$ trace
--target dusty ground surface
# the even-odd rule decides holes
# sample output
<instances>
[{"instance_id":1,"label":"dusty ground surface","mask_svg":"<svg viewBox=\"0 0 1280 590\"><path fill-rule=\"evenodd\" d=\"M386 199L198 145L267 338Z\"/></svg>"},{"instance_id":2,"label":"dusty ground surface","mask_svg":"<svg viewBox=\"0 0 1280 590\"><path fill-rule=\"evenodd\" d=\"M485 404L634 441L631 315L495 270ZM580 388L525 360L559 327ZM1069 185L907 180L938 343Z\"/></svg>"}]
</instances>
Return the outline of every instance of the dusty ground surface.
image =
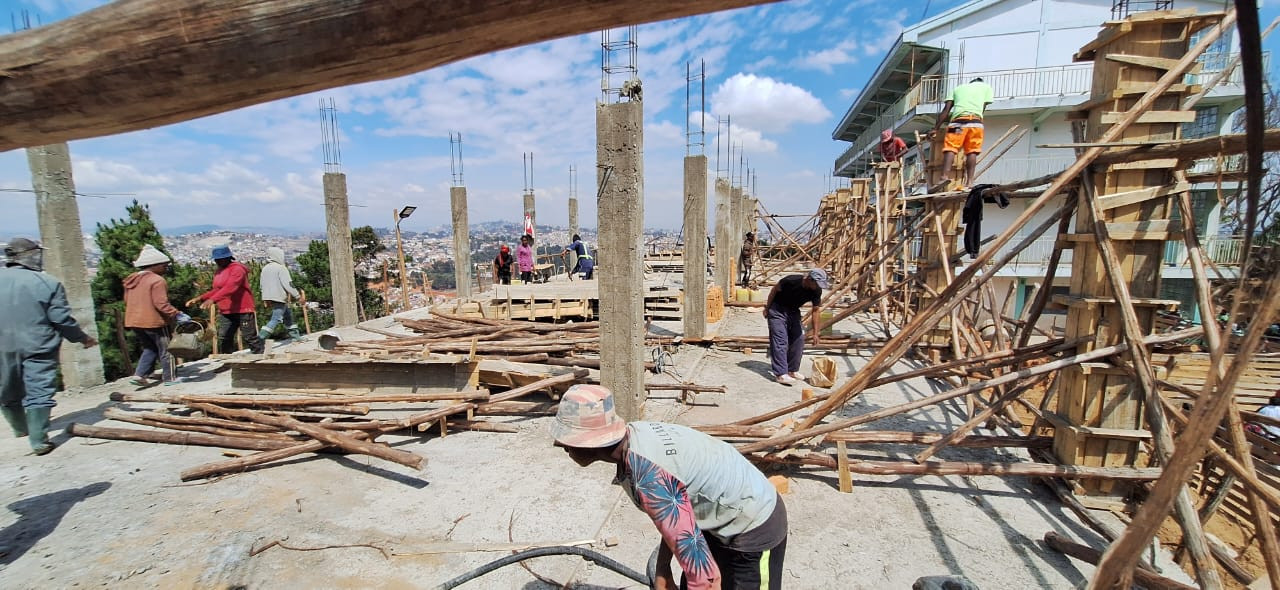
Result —
<instances>
[{"instance_id":1,"label":"dusty ground surface","mask_svg":"<svg viewBox=\"0 0 1280 590\"><path fill-rule=\"evenodd\" d=\"M546 418L495 418L519 426L519 434L474 433L392 439L397 447L429 458L422 472L362 456L309 456L209 482L183 485L177 477L182 469L222 458L221 449L58 437L59 448L48 457L28 457L26 439L0 438L0 543L0 579L4 588L426 588L503 555L508 543L560 543L616 537L616 545L596 544L595 549L639 571L659 539L653 527L611 483L612 466L577 467L549 443ZM786 588L908 588L920 575L963 574L983 589L1072 588L1086 579L1092 568L1047 549L1039 540L1049 530L1099 548L1102 540L1036 483L1022 478L856 476L853 494L839 494L834 473L792 471L787 504L791 524L784 579ZM683 407L670 398L654 397L648 405L648 418L689 424L724 423L796 401L801 390L771 383L765 355L687 348L673 354L674 371L691 382L727 385L728 394L700 394L695 407ZM549 557L527 562L540 576L579 588L639 587L618 575L574 557ZM59 430L70 422L101 423L109 392L134 389L123 381L81 392L59 394L54 426ZM931 389L924 381L909 381L866 393L842 411L848 416L917 398ZM958 405L918 411L876 424L877 429L945 430L961 421ZM217 363L193 363L180 370L192 381L164 392L223 392L229 390L229 372L216 372ZM513 565L462 588L548 588L528 572ZM757 310L732 309L716 329L723 334L765 334ZM1011 451L943 451L942 459L1012 460ZM867 456L905 458L917 447L866 446ZM863 357L835 357L846 376L864 363ZM1187 581L1162 552L1158 560L1165 574ZM279 539L283 543L251 556L250 551ZM372 338L371 334L348 330L346 338ZM299 551L334 545L353 547Z\"/></svg>"}]
</instances>

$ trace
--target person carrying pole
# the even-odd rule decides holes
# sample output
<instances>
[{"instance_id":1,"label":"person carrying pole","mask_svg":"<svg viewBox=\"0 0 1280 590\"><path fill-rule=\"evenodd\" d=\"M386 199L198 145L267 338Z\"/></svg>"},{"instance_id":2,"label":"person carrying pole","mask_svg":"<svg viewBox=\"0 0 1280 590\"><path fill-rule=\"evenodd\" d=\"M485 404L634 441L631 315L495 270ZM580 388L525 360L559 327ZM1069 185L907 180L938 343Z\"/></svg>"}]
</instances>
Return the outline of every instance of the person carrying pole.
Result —
<instances>
[{"instance_id":1,"label":"person carrying pole","mask_svg":"<svg viewBox=\"0 0 1280 590\"><path fill-rule=\"evenodd\" d=\"M253 318L255 303L248 281L248 270L246 266L234 260L231 249L224 244L213 248L211 256L217 266L210 290L186 302L187 306L199 303L202 308L217 307L219 314L217 330L219 350L224 353L235 351L235 334L238 328L243 341L254 354L262 354L264 345L257 332Z\"/></svg>"}]
</instances>

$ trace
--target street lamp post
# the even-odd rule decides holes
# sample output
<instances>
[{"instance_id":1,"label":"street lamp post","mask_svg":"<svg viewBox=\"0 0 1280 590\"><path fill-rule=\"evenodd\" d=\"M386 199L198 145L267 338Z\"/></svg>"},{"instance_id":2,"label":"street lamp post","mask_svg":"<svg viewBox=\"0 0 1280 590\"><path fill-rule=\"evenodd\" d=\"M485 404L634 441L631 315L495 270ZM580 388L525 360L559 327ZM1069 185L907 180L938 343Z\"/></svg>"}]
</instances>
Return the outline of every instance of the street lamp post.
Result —
<instances>
[{"instance_id":1,"label":"street lamp post","mask_svg":"<svg viewBox=\"0 0 1280 590\"><path fill-rule=\"evenodd\" d=\"M393 220L395 224L396 239L402 301L402 311L409 309L409 299L406 280L407 275L405 267L405 260L400 229L400 221L409 217L417 208L413 206L406 206L397 210L393 210Z\"/></svg>"}]
</instances>

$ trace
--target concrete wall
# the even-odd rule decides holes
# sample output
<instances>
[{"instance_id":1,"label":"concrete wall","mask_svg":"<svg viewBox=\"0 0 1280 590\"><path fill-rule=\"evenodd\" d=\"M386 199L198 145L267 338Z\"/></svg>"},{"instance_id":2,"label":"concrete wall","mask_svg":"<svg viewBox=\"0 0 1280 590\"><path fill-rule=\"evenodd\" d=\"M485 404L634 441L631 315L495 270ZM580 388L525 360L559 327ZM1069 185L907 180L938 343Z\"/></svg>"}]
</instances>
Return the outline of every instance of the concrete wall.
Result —
<instances>
[{"instance_id":1,"label":"concrete wall","mask_svg":"<svg viewBox=\"0 0 1280 590\"><path fill-rule=\"evenodd\" d=\"M914 32L918 43L950 49L948 72L973 72L1071 64L1073 55L1083 45L1096 37L1101 23L1111 19L1111 0L1004 0L974 11L966 5L957 8L955 14L968 13L952 20L944 13L922 24ZM1203 13L1222 11L1222 3L1202 0L1178 0L1176 9L1194 8ZM1239 45L1233 37L1231 44L1233 52Z\"/></svg>"},{"instance_id":2,"label":"concrete wall","mask_svg":"<svg viewBox=\"0 0 1280 590\"><path fill-rule=\"evenodd\" d=\"M642 419L646 395L644 387L644 325L642 256L644 207L643 202L643 109L640 101L597 105L597 187L603 179L606 167L612 170L608 182L600 192L597 209L599 240L598 259L601 335L601 383L614 392L617 411L626 420Z\"/></svg>"}]
</instances>

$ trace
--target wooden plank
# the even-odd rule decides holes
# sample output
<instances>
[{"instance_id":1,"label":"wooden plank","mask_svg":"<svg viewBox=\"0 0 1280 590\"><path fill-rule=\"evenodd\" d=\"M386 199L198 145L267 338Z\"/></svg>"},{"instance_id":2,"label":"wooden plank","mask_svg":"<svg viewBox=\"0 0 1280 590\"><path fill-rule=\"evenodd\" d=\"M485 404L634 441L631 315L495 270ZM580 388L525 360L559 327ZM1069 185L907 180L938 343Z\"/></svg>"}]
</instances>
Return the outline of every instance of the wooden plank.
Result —
<instances>
[{"instance_id":1,"label":"wooden plank","mask_svg":"<svg viewBox=\"0 0 1280 590\"><path fill-rule=\"evenodd\" d=\"M1143 202L1152 199L1164 197L1189 190L1191 185L1187 183L1175 183L1177 184L1154 187L1149 187L1101 196L1097 199L1099 207L1104 211L1127 205Z\"/></svg>"},{"instance_id":2,"label":"wooden plank","mask_svg":"<svg viewBox=\"0 0 1280 590\"><path fill-rule=\"evenodd\" d=\"M1103 31L1098 34L1094 39L1087 43L1073 55L1073 61L1078 62L1093 61L1096 55L1096 50L1133 31L1133 22L1123 21L1121 22L1104 25Z\"/></svg>"},{"instance_id":3,"label":"wooden plank","mask_svg":"<svg viewBox=\"0 0 1280 590\"><path fill-rule=\"evenodd\" d=\"M1160 158L1158 159L1134 160L1133 161L1111 164L1110 168L1115 171L1132 170L1165 169L1180 168L1179 159L1175 158Z\"/></svg>"},{"instance_id":4,"label":"wooden plank","mask_svg":"<svg viewBox=\"0 0 1280 590\"><path fill-rule=\"evenodd\" d=\"M1195 111L1148 111L1140 115L1136 120L1136 124L1182 123L1194 122L1196 117ZM1128 113L1112 111L1100 114L1100 123L1104 125L1111 125L1126 117Z\"/></svg>"},{"instance_id":5,"label":"wooden plank","mask_svg":"<svg viewBox=\"0 0 1280 590\"><path fill-rule=\"evenodd\" d=\"M1132 55L1118 54L1108 54L1105 59L1127 64L1167 71L1175 68L1179 64L1179 59ZM1200 71L1202 66L1199 62L1187 69L1185 73L1190 74L1194 74Z\"/></svg>"},{"instance_id":6,"label":"wooden plank","mask_svg":"<svg viewBox=\"0 0 1280 590\"><path fill-rule=\"evenodd\" d=\"M1110 95L1115 98L1123 98L1129 96L1140 95L1144 94L1155 87L1155 82L1139 82L1130 81L1119 83L1116 88L1112 90ZM1199 92L1200 85L1177 84L1173 84L1164 92L1167 94L1179 94Z\"/></svg>"}]
</instances>

